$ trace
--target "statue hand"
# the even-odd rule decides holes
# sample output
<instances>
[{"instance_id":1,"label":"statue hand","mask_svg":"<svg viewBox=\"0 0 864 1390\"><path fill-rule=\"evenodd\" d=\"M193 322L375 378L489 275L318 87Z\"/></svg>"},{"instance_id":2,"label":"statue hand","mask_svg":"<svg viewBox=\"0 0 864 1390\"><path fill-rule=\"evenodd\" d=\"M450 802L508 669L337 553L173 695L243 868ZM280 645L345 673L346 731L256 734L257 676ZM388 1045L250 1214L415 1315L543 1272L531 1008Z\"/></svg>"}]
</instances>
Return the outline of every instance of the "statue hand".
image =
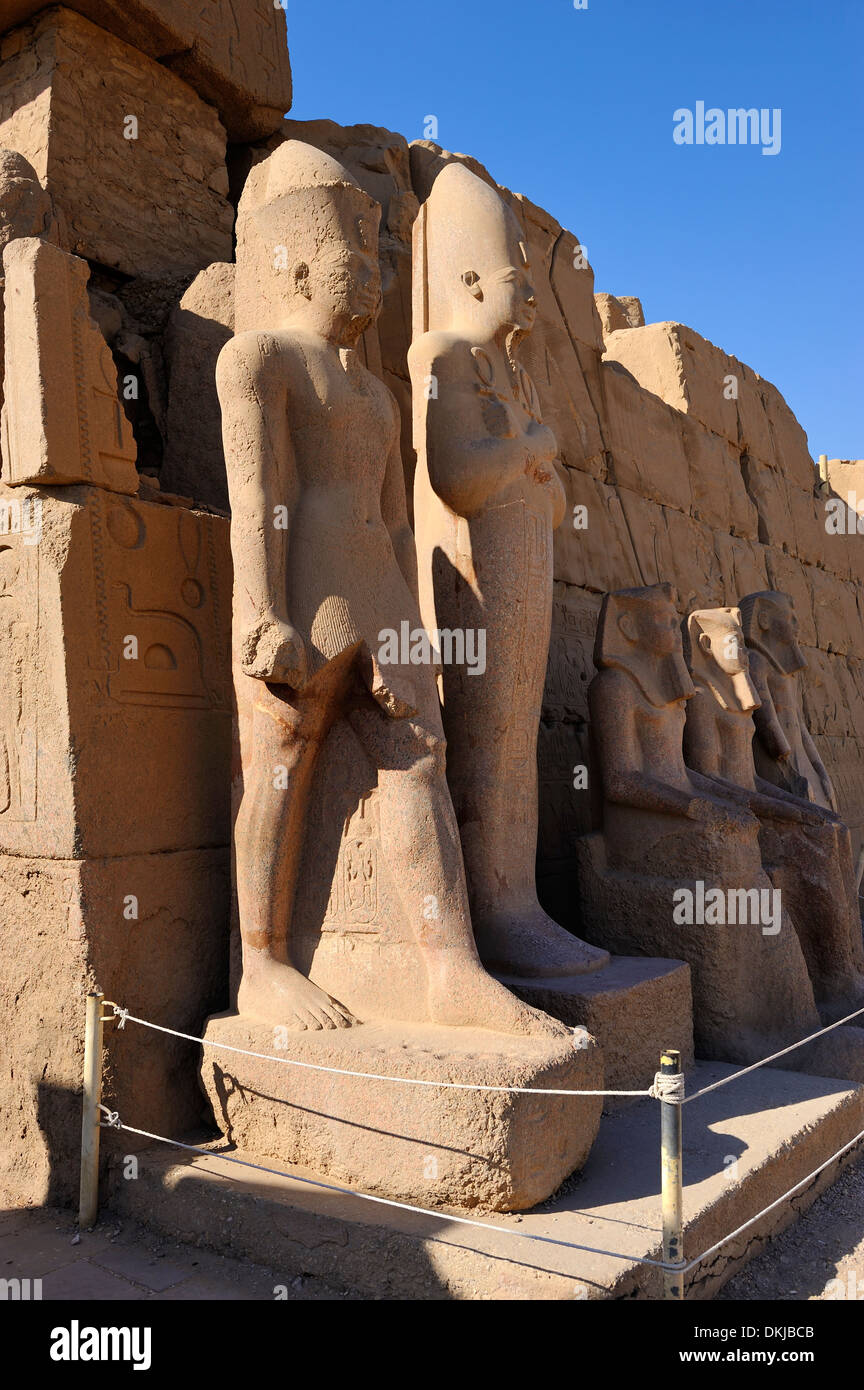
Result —
<instances>
[{"instance_id":1,"label":"statue hand","mask_svg":"<svg viewBox=\"0 0 864 1390\"><path fill-rule=\"evenodd\" d=\"M290 624L268 614L247 634L242 645L242 666L245 674L256 679L277 684L284 684L299 690L305 684L307 673L306 653L302 637Z\"/></svg>"}]
</instances>

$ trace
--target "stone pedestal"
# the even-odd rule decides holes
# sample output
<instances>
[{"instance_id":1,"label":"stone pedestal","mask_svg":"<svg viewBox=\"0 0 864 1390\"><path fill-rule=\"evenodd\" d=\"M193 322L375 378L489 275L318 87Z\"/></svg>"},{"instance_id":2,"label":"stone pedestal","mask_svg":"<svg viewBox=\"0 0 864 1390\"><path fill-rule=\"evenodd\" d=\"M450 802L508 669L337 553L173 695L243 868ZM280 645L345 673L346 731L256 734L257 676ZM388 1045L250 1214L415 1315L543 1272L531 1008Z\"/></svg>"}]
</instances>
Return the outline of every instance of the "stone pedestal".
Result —
<instances>
[{"instance_id":1,"label":"stone pedestal","mask_svg":"<svg viewBox=\"0 0 864 1390\"><path fill-rule=\"evenodd\" d=\"M690 967L681 961L631 956L613 956L608 966L586 977L528 981L499 976L511 991L528 1003L574 1027L581 1026L596 1038L603 1051L606 1086L610 1089L643 1089L652 1083L662 1050L673 1048L680 1052L684 1071L692 1066L694 1055ZM629 1102L622 1098L605 1098L604 1109L609 1111Z\"/></svg>"},{"instance_id":2,"label":"stone pedestal","mask_svg":"<svg viewBox=\"0 0 864 1390\"><path fill-rule=\"evenodd\" d=\"M218 1124L230 1142L274 1169L294 1165L325 1175L326 1181L425 1207L451 1205L497 1211L520 1211L548 1198L586 1160L598 1128L602 1103L599 1097L548 1096L406 1084L337 1074L339 1070L474 1085L586 1090L603 1088L602 1060L595 1042L579 1030L572 1039L509 1036L485 1030L454 1029L399 1023L302 1034L275 1029L232 1013L210 1018L200 1077ZM229 1046L305 1063L307 1067L251 1057L227 1050ZM308 1064L337 1071L307 1070Z\"/></svg>"}]
</instances>

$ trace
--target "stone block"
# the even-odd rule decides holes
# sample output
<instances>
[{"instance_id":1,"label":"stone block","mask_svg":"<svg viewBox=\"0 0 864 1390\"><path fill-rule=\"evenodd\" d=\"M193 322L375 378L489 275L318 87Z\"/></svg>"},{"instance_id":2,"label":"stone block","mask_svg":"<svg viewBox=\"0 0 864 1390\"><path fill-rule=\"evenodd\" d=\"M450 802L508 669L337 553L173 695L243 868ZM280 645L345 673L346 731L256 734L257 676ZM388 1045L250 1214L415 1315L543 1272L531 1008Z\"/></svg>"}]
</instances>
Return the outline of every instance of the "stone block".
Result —
<instances>
[{"instance_id":1,"label":"stone block","mask_svg":"<svg viewBox=\"0 0 864 1390\"><path fill-rule=\"evenodd\" d=\"M596 293L594 297L595 305L599 317L604 340L612 332L645 326L644 312L639 298L629 296L619 297L606 293Z\"/></svg>"},{"instance_id":2,"label":"stone block","mask_svg":"<svg viewBox=\"0 0 864 1390\"><path fill-rule=\"evenodd\" d=\"M647 499L689 513L692 499L689 465L685 452L680 413L672 409L636 381L630 373L613 362L604 362L602 368L609 442L616 484L638 492Z\"/></svg>"},{"instance_id":3,"label":"stone block","mask_svg":"<svg viewBox=\"0 0 864 1390\"><path fill-rule=\"evenodd\" d=\"M229 1013L208 1020L201 1079L220 1128L260 1162L315 1168L330 1181L406 1203L497 1211L523 1211L550 1196L567 1176L584 1164L598 1129L601 1099L442 1088L373 1079L380 1076L439 1080L468 1086L603 1089L601 1052L586 1033L561 1039L502 1035L489 1030L451 1029L417 1025L363 1025L327 1032L292 1034ZM230 1046L276 1056L277 1061L238 1055ZM327 1068L366 1073L365 1078L328 1072ZM309 1066L285 1065L290 1059Z\"/></svg>"},{"instance_id":4,"label":"stone block","mask_svg":"<svg viewBox=\"0 0 864 1390\"><path fill-rule=\"evenodd\" d=\"M704 426L736 445L739 438L737 403L729 394L727 378L741 378L741 365L692 329L676 323L663 322L614 332L607 336L605 344L605 360L618 362L646 389L677 410L692 416Z\"/></svg>"},{"instance_id":5,"label":"stone block","mask_svg":"<svg viewBox=\"0 0 864 1390\"><path fill-rule=\"evenodd\" d=\"M228 645L230 622L230 562L226 520L185 509L120 497L97 488L69 488L58 498L21 489L0 489L0 512L27 501L27 526L4 537L0 566L3 595L1 640L7 652L0 710L0 848L5 853L73 859L194 848L228 843L231 720Z\"/></svg>"},{"instance_id":6,"label":"stone block","mask_svg":"<svg viewBox=\"0 0 864 1390\"><path fill-rule=\"evenodd\" d=\"M132 495L138 491L137 448L121 404L116 369L109 349L96 323L91 318L87 287L90 272L87 263L36 237L12 241L4 252L6 373L3 418L3 478L10 485L28 484L50 486L81 482Z\"/></svg>"},{"instance_id":7,"label":"stone block","mask_svg":"<svg viewBox=\"0 0 864 1390\"><path fill-rule=\"evenodd\" d=\"M199 1036L207 1013L225 1005L229 871L227 847L176 853L115 857L89 862L2 855L0 878L0 1045L8 1065L0 1082L0 1122L4 1136L0 1165L0 1185L24 1202L69 1204L77 1195L86 992L95 988L142 1018ZM129 1124L171 1136L200 1128L207 1111L196 1083L196 1046L129 1024L121 1031L111 1024L105 1028L105 1096ZM142 1146L132 1135L103 1136L103 1152L131 1153Z\"/></svg>"},{"instance_id":8,"label":"stone block","mask_svg":"<svg viewBox=\"0 0 864 1390\"><path fill-rule=\"evenodd\" d=\"M567 493L567 510L564 521L554 536L554 571L556 580L600 592L638 582L638 570L632 542L618 495L613 488L576 469L560 469Z\"/></svg>"},{"instance_id":9,"label":"stone block","mask_svg":"<svg viewBox=\"0 0 864 1390\"><path fill-rule=\"evenodd\" d=\"M226 136L216 111L166 67L69 10L51 8L13 36L17 42L0 69L0 145L16 149L30 161L55 201L64 249L130 276L198 271L215 260L231 259L233 211L227 197Z\"/></svg>"},{"instance_id":10,"label":"stone block","mask_svg":"<svg viewBox=\"0 0 864 1390\"><path fill-rule=\"evenodd\" d=\"M758 539L758 513L745 485L739 450L725 438L710 431L688 416L680 416L685 453L688 463L693 517L713 528L752 540Z\"/></svg>"},{"instance_id":11,"label":"stone block","mask_svg":"<svg viewBox=\"0 0 864 1390\"><path fill-rule=\"evenodd\" d=\"M573 1026L585 1027L602 1047L605 1073L604 1085L611 1090L640 1089L649 1086L658 1068L661 1051L671 1047L681 1052L682 1070L689 1070L694 1060L690 968L682 962L639 957L614 956L609 965L591 975L565 980L519 980L501 977L511 991L530 1004ZM624 1101L610 1096L603 1101L606 1112L618 1109Z\"/></svg>"},{"instance_id":12,"label":"stone block","mask_svg":"<svg viewBox=\"0 0 864 1390\"><path fill-rule=\"evenodd\" d=\"M204 6L192 0L67 0L66 7L174 71L208 102L216 106L232 140L256 140L277 129L292 101L291 71L287 46L285 8L267 0L211 0ZM50 6L52 0L1 0L0 29L5 30L24 23ZM2 56L16 52L17 34L7 35Z\"/></svg>"}]
</instances>

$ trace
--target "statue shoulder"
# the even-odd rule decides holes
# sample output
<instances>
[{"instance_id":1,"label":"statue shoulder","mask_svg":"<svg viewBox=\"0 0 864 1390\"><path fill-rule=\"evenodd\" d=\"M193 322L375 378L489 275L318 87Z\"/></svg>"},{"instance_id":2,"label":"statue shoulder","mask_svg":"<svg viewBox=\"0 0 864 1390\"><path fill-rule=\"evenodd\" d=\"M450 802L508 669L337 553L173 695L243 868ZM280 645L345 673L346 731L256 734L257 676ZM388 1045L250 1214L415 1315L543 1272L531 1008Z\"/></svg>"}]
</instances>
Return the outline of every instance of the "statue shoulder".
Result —
<instances>
[{"instance_id":1,"label":"statue shoulder","mask_svg":"<svg viewBox=\"0 0 864 1390\"><path fill-rule=\"evenodd\" d=\"M471 364L471 344L464 338L452 332L431 331L413 340L410 348L408 358L412 370L420 370L424 367L436 367L457 371Z\"/></svg>"},{"instance_id":2,"label":"statue shoulder","mask_svg":"<svg viewBox=\"0 0 864 1390\"><path fill-rule=\"evenodd\" d=\"M284 331L278 332L259 330L251 330L236 335L230 339L221 350L217 366L217 376L224 376L228 372L246 375L259 379L277 371L284 373L286 360L294 359L299 363L306 362L308 355L308 344L298 335Z\"/></svg>"}]
</instances>

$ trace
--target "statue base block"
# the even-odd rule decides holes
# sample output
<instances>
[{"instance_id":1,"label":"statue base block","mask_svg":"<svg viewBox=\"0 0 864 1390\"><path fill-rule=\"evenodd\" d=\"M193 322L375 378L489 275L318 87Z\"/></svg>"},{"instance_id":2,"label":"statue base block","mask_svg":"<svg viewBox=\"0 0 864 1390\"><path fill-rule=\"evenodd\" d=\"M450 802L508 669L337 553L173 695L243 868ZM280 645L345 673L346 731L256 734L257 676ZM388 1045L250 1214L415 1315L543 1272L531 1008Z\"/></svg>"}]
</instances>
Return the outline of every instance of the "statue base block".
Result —
<instances>
[{"instance_id":1,"label":"statue base block","mask_svg":"<svg viewBox=\"0 0 864 1390\"><path fill-rule=\"evenodd\" d=\"M285 1034L251 1018L228 1013L209 1018L200 1077L219 1126L230 1141L257 1162L308 1168L331 1182L403 1202L504 1212L527 1209L549 1197L587 1158L599 1127L602 1099L451 1089L378 1080L284 1064L288 1060L351 1072L489 1086L582 1089L603 1089L602 1055L593 1038L519 1037L494 1032L399 1023L364 1024L345 1030ZM262 1059L227 1050L228 1046L269 1055Z\"/></svg>"},{"instance_id":2,"label":"statue base block","mask_svg":"<svg viewBox=\"0 0 864 1390\"><path fill-rule=\"evenodd\" d=\"M603 1053L606 1086L611 1089L639 1089L651 1085L663 1050L675 1047L681 1054L683 1071L689 1070L694 1060L690 967L678 960L615 955L607 966L588 975L569 978L521 979L499 976L508 989L529 1004L571 1026L582 1026L597 1039ZM633 1102L612 1097L603 1102L607 1112Z\"/></svg>"}]
</instances>

